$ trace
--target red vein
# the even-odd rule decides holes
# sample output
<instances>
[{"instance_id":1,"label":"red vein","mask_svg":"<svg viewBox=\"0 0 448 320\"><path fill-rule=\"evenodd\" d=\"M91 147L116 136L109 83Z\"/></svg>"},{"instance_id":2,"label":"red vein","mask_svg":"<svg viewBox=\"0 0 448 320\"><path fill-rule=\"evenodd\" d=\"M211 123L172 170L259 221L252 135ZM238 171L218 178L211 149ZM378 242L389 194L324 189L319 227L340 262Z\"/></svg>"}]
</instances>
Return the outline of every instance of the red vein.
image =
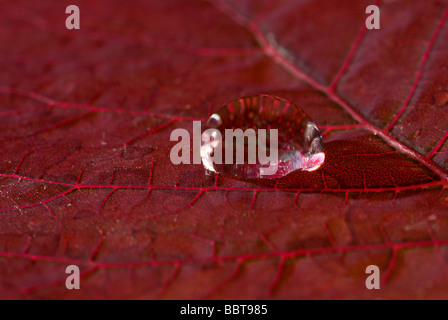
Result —
<instances>
[{"instance_id":1,"label":"red vein","mask_svg":"<svg viewBox=\"0 0 448 320\"><path fill-rule=\"evenodd\" d=\"M448 131L446 131L442 138L441 138L437 144L433 149L427 156L427 158L432 158L442 147L445 142L448 138Z\"/></svg>"},{"instance_id":2,"label":"red vein","mask_svg":"<svg viewBox=\"0 0 448 320\"><path fill-rule=\"evenodd\" d=\"M395 125L408 106L409 103L415 93L423 73L423 71L427 62L432 49L436 42L438 36L445 22L448 17L448 9L446 9L443 16L436 29L420 62L419 68L413 84L409 93L400 109L396 114L393 119L385 129L385 132L389 132Z\"/></svg>"},{"instance_id":3,"label":"red vein","mask_svg":"<svg viewBox=\"0 0 448 320\"><path fill-rule=\"evenodd\" d=\"M181 38L174 41L147 36L149 35L139 36L133 36L130 34L123 34L118 32L102 31L96 29L85 27L86 32L81 33L79 36L93 41L103 41L108 42L112 39L126 44L142 46L146 46L153 49L160 49L165 51L168 48L173 51L177 51L202 56L226 56L233 55L237 56L244 55L253 55L259 51L259 47L226 47L222 48L208 47L197 47L188 42L181 42ZM12 13L16 19L24 21L43 31L49 32L61 36L66 34L59 32L59 25L45 20L34 12L17 7L7 12Z\"/></svg>"},{"instance_id":4,"label":"red vein","mask_svg":"<svg viewBox=\"0 0 448 320\"><path fill-rule=\"evenodd\" d=\"M280 263L279 263L278 267L277 272L274 278L270 284L268 290L268 294L272 296L275 290L279 284L281 280L282 275L284 270L286 259L285 257L281 257Z\"/></svg>"},{"instance_id":5,"label":"red vein","mask_svg":"<svg viewBox=\"0 0 448 320\"><path fill-rule=\"evenodd\" d=\"M93 113L92 111L88 111L88 112L82 114L75 117L66 119L47 127L39 130L30 134L31 135L35 135L44 133L55 129L62 126L72 123L76 122L85 118Z\"/></svg>"},{"instance_id":6,"label":"red vein","mask_svg":"<svg viewBox=\"0 0 448 320\"><path fill-rule=\"evenodd\" d=\"M440 186L444 185L439 181L435 181L413 185L405 186L383 187L371 187L366 189L360 188L327 188L323 189L309 188L283 188L279 187L275 188L238 187L230 186L232 187L218 186L203 187L197 186L172 186L168 185L166 186L160 185L158 186L154 185L150 186L146 185L103 185L70 183L58 182L34 178L24 177L13 174L0 174L0 177L11 178L50 184L51 185L57 185L71 187L71 190L80 189L157 189L180 190L198 190L203 192L223 190L228 191L244 191L253 192L272 191L270 192L285 191L294 192L311 190L325 192L364 192L371 191L375 192L390 191L401 191L432 187Z\"/></svg>"},{"instance_id":7,"label":"red vein","mask_svg":"<svg viewBox=\"0 0 448 320\"><path fill-rule=\"evenodd\" d=\"M160 299L166 295L172 283L174 283L174 282L180 273L181 268L181 264L175 264L172 272L168 278L164 281L161 292L158 296L159 296L159 300Z\"/></svg>"},{"instance_id":8,"label":"red vein","mask_svg":"<svg viewBox=\"0 0 448 320\"><path fill-rule=\"evenodd\" d=\"M336 87L337 84L342 76L343 76L350 65L357 51L357 50L364 39L367 32L367 28L366 28L364 23L363 23L359 32L351 47L347 56L342 65L342 66L334 78L332 82L329 87L329 91L334 91ZM375 5L379 6L381 2L381 0L376 0Z\"/></svg>"},{"instance_id":9,"label":"red vein","mask_svg":"<svg viewBox=\"0 0 448 320\"><path fill-rule=\"evenodd\" d=\"M226 280L219 284L207 293L202 299L206 299L216 293L221 291L236 279L239 275L241 271L242 265L244 261L243 259L236 259L236 264L231 275Z\"/></svg>"},{"instance_id":10,"label":"red vein","mask_svg":"<svg viewBox=\"0 0 448 320\"><path fill-rule=\"evenodd\" d=\"M423 189L428 187L443 186L440 182L435 181L418 185L407 186L386 188L371 188L367 189L353 188L342 189L338 188L334 189L325 189L305 188L295 189L279 188L275 189L263 188L258 189L254 188L216 187L193 187L159 186L152 186L106 185L79 185L71 188L59 194L43 200L42 201L21 206L17 204L14 208L6 209L1 209L0 213L10 211L14 209L21 210L45 204L57 199L65 196L76 190L89 189L112 189L105 198L101 204L100 213L108 198L116 191L122 189L134 190L143 189L148 189L148 197L150 190L197 190L198 193L190 203L168 214L174 214L175 214L193 205L205 192L216 191L225 191L226 193L230 191L238 191L259 192L263 191L276 192L281 191L294 193L297 192L294 203L297 208L296 200L298 194L302 191L314 191L340 193L345 193L347 198L348 193L355 192L377 192L394 191L395 193L407 190ZM165 213L160 215L152 217L153 220L167 214ZM23 179L26 180L36 181L38 179ZM60 184L55 182L51 182L51 184ZM59 183L64 186L69 184ZM143 204L141 202L134 207Z\"/></svg>"},{"instance_id":11,"label":"red vein","mask_svg":"<svg viewBox=\"0 0 448 320\"><path fill-rule=\"evenodd\" d=\"M112 108L96 106L85 104L80 104L63 102L55 100L49 98L34 92L29 91L5 86L0 86L0 93L10 94L14 94L22 96L36 101L44 103L47 107L68 109L72 109L89 110L90 112L107 113L113 113L135 115L143 115L173 120L182 121L205 121L205 118L193 117L188 117L165 114L152 112L144 110L137 110L118 108ZM35 110L34 108L29 110Z\"/></svg>"},{"instance_id":12,"label":"red vein","mask_svg":"<svg viewBox=\"0 0 448 320\"><path fill-rule=\"evenodd\" d=\"M283 251L249 254L244 254L237 256L216 256L205 258L191 258L180 260L158 260L152 259L147 261L135 262L105 262L68 258L53 256L37 255L24 253L4 252L0 252L0 257L24 259L35 261L51 262L65 264L87 265L102 269L140 267L155 266L153 267L193 264L206 264L212 262L250 261L267 259L280 258L288 259L307 256L340 253L361 252L392 249L393 250L401 250L405 249L448 245L448 239L432 241L432 240L395 243L389 242L378 244L351 246L333 247L327 247L311 249L300 249L293 251Z\"/></svg>"},{"instance_id":13,"label":"red vein","mask_svg":"<svg viewBox=\"0 0 448 320\"><path fill-rule=\"evenodd\" d=\"M95 260L99 252L99 250L103 242L104 236L104 232L100 229L98 229L99 235L99 239L97 243L90 256L90 260L93 261Z\"/></svg>"},{"instance_id":14,"label":"red vein","mask_svg":"<svg viewBox=\"0 0 448 320\"><path fill-rule=\"evenodd\" d=\"M398 250L395 248L393 248L392 255L392 257L391 257L387 268L385 273L384 273L382 278L381 281L384 284L388 282L390 278L395 267L397 258ZM436 244L435 246L437 246Z\"/></svg>"},{"instance_id":15,"label":"red vein","mask_svg":"<svg viewBox=\"0 0 448 320\"><path fill-rule=\"evenodd\" d=\"M13 290L13 292L8 294L8 296L4 295L1 299L11 299L10 297L15 294L29 294L33 292L37 291L41 289L46 289L49 287L57 287L64 286L66 279L64 276L62 279L58 279L40 284L27 286L27 287L16 289L18 290ZM96 272L97 268L93 267L85 271L80 274L80 278L82 279Z\"/></svg>"}]
</instances>

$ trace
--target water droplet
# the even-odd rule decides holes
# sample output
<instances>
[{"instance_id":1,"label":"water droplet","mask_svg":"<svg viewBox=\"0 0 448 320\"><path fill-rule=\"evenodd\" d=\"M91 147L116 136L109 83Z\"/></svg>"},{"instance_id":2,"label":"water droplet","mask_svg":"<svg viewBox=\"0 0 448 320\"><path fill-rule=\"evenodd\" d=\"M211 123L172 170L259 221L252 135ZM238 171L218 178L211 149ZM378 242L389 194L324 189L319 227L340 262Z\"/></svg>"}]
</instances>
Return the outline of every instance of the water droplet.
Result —
<instances>
[{"instance_id":1,"label":"water droplet","mask_svg":"<svg viewBox=\"0 0 448 320\"><path fill-rule=\"evenodd\" d=\"M325 159L324 149L321 135L319 130L302 109L284 99L267 95L258 95L238 99L228 103L215 113L211 115L206 124L206 129L202 136L201 152L202 162L206 169L213 172L229 174L242 178L262 178L273 179L282 177L296 170L313 171L319 168L323 163ZM244 134L244 138L239 135L240 139L238 144L237 131ZM233 131L233 136L228 134ZM243 154L245 159L240 159Z\"/></svg>"}]
</instances>

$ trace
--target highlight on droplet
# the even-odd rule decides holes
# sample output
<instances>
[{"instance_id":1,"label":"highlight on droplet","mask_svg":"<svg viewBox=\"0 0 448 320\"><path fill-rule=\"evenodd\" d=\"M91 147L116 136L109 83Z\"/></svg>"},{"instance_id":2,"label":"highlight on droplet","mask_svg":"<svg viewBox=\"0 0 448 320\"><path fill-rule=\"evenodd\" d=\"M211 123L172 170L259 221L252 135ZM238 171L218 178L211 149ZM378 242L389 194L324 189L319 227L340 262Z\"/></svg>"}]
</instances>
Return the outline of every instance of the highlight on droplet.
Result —
<instances>
[{"instance_id":1,"label":"highlight on droplet","mask_svg":"<svg viewBox=\"0 0 448 320\"><path fill-rule=\"evenodd\" d=\"M302 109L284 99L267 95L258 95L237 99L226 104L210 116L202 133L201 122L193 122L193 163L197 164L202 163L205 169L210 172L229 174L241 178L262 178L273 179L282 177L296 170L311 171L317 170L325 162L325 156L322 138L318 129ZM182 140L172 148L170 156L174 164L182 163L186 164L190 163L190 136L188 131L184 129L175 129L171 135L171 141Z\"/></svg>"}]
</instances>

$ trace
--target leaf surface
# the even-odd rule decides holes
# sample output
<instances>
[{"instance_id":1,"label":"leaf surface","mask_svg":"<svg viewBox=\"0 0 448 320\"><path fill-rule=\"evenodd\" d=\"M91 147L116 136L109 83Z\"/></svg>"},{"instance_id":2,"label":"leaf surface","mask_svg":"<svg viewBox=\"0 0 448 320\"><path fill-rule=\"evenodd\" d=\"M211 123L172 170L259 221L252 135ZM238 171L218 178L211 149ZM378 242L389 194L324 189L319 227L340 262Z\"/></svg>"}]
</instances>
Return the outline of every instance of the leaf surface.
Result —
<instances>
[{"instance_id":1,"label":"leaf surface","mask_svg":"<svg viewBox=\"0 0 448 320\"><path fill-rule=\"evenodd\" d=\"M447 298L448 224L448 40L448 0L377 1L381 14L381 30L367 31L365 24L367 1L249 1L111 1L104 3L77 1L81 11L81 29L68 31L65 27L67 1L34 2L22 0L3 4L6 9L0 13L0 43L2 71L0 81L0 298L116 298L185 299L412 298ZM170 133L178 127L192 131L192 120L204 120L227 101L243 96L264 93L284 97L303 107L322 131L326 148L326 163L316 172L296 172L276 181L249 180L244 181L225 176L205 175L201 165L173 165L170 160ZM75 264L82 268L81 290L70 291L65 288L66 266ZM370 291L365 288L366 266L374 264L381 269L381 290Z\"/></svg>"}]
</instances>

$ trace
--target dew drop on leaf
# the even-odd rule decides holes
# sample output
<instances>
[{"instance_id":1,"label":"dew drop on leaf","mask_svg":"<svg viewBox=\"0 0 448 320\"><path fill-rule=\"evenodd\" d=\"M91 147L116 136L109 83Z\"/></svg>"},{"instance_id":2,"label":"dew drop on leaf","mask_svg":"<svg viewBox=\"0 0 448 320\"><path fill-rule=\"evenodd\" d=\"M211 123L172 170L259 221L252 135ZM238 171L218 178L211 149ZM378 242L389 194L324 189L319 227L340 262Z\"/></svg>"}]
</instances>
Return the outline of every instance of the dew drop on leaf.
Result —
<instances>
[{"instance_id":1,"label":"dew drop on leaf","mask_svg":"<svg viewBox=\"0 0 448 320\"><path fill-rule=\"evenodd\" d=\"M302 109L284 99L268 95L258 95L256 96L244 97L227 103L216 112L210 116L207 122L201 146L202 162L207 171L227 174L242 178L262 178L273 179L280 178L296 170L313 171L318 169L323 163L325 159L323 142L320 132L316 126ZM226 134L226 129L236 130L241 129L245 134L244 143L238 143L236 138ZM278 148L271 148L271 142L276 138L269 129L276 129L278 134ZM260 162L260 147L267 157L271 157L269 163ZM276 167L274 171L267 174L260 169L271 166ZM249 138L246 129L254 129L256 138ZM260 139L260 129L265 129L266 135ZM237 161L238 154L244 155L244 161ZM256 154L256 160L249 161L250 154ZM226 152L233 156L232 162L226 157ZM221 135L221 139L216 138L216 129ZM276 150L279 157L272 157ZM222 162L215 160L221 158ZM220 156L217 150L221 150Z\"/></svg>"}]
</instances>

